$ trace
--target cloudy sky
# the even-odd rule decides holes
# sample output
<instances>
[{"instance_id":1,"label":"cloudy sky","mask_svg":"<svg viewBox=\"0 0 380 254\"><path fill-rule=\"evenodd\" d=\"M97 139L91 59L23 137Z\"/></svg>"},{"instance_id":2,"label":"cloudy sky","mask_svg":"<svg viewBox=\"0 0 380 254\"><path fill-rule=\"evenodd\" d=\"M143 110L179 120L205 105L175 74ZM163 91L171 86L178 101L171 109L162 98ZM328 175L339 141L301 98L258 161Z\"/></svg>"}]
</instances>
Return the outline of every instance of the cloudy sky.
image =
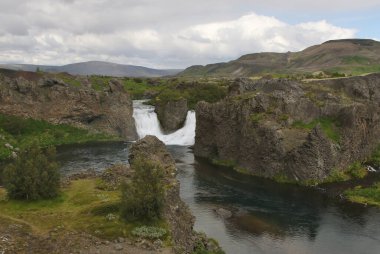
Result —
<instances>
[{"instance_id":1,"label":"cloudy sky","mask_svg":"<svg viewBox=\"0 0 380 254\"><path fill-rule=\"evenodd\" d=\"M157 68L182 68L195 64L204 64L232 60L243 54L256 52L269 51L283 52L288 51L297 51L309 46L333 39L358 37L363 38L380 39L380 0L363 0L359 1L337 0L315 0L311 1L301 0L215 0L0 0L0 63L24 63L58 65L84 61L97 60L109 61L118 63L140 65Z\"/></svg>"}]
</instances>

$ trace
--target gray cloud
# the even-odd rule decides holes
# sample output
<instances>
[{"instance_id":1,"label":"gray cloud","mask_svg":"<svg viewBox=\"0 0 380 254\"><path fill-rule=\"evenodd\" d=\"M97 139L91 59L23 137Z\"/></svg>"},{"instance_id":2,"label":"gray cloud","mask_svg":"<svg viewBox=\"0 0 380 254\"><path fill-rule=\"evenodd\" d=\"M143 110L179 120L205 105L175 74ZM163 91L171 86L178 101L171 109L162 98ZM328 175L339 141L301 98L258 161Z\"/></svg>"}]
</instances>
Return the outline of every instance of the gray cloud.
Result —
<instances>
[{"instance_id":1,"label":"gray cloud","mask_svg":"<svg viewBox=\"0 0 380 254\"><path fill-rule=\"evenodd\" d=\"M41 64L63 64L80 61L93 60L103 60L156 67L184 67L194 64L204 64L217 61L223 61L237 57L242 54L261 51L276 51L299 50L307 46L329 39L351 37L355 35L355 30L335 26L323 20L307 23L289 24L277 18L254 14L261 10L286 10L290 12L312 10L316 12L336 12L379 7L379 0L364 0L360 2L337 0L322 0L313 2L297 0L282 2L271 0L262 1L248 0L195 0L191 1L177 0L38 0L31 1L23 0L17 1L3 0L0 4L0 14L2 22L0 24L0 62L36 63Z\"/></svg>"}]
</instances>

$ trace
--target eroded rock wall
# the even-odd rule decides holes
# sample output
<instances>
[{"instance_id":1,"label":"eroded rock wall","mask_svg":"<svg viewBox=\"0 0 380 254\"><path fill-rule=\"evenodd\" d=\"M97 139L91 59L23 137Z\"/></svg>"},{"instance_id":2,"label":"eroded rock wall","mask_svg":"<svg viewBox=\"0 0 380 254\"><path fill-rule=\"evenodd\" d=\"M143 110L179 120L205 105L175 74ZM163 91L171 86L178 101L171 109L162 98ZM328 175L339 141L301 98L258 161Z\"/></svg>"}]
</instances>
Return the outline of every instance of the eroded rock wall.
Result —
<instances>
[{"instance_id":1,"label":"eroded rock wall","mask_svg":"<svg viewBox=\"0 0 380 254\"><path fill-rule=\"evenodd\" d=\"M163 213L165 218L169 225L171 231L171 235L174 245L174 249L176 253L193 253L196 244L197 236L193 230L194 223L195 219L187 205L180 199L180 182L175 178L176 170L175 161L167 150L163 142L154 136L146 136L146 137L136 142L130 149L129 161L133 169L133 163L136 158L144 158L155 162L156 163L160 164L165 171L165 184L167 187L165 193L164 209Z\"/></svg>"},{"instance_id":2,"label":"eroded rock wall","mask_svg":"<svg viewBox=\"0 0 380 254\"><path fill-rule=\"evenodd\" d=\"M164 131L164 132L168 133L176 131L178 129L182 128L185 122L188 110L187 100L185 99L181 99L179 100L173 101L169 101L163 104L157 104L155 108L155 111L160 122L161 126Z\"/></svg>"},{"instance_id":3,"label":"eroded rock wall","mask_svg":"<svg viewBox=\"0 0 380 254\"><path fill-rule=\"evenodd\" d=\"M137 137L134 120L132 116L133 112L131 97L124 90L121 84L116 80L111 80L107 90L100 92L84 86L78 87L67 85L63 81L46 77L42 75L32 74L33 78L15 77L9 77L5 75L0 75L0 113L14 115L28 118L41 119L56 124L69 124L118 136L126 140L135 140Z\"/></svg>"},{"instance_id":4,"label":"eroded rock wall","mask_svg":"<svg viewBox=\"0 0 380 254\"><path fill-rule=\"evenodd\" d=\"M248 79L238 79L231 85L229 97L217 103L211 104L203 102L198 103L196 110L197 124L196 130L195 155L230 165L234 165L236 169L260 176L270 177L283 176L296 180L321 180L327 177L333 169L342 170L357 160L364 160L380 142L380 74L373 74L368 76L329 80L314 81L306 83L282 79L252 81Z\"/></svg>"}]
</instances>

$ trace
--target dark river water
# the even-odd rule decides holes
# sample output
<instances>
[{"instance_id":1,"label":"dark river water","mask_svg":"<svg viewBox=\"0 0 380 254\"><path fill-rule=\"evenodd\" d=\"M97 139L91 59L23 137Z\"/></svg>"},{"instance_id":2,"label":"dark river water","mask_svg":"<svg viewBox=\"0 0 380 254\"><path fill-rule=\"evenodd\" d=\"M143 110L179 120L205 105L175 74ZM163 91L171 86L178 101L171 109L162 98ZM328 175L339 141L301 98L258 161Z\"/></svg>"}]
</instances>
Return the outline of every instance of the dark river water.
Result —
<instances>
[{"instance_id":1,"label":"dark river water","mask_svg":"<svg viewBox=\"0 0 380 254\"><path fill-rule=\"evenodd\" d=\"M226 253L236 254L261 253L287 253L291 254L306 253L340 253L344 254L351 253L380 253L380 209L351 204L336 200L329 199L325 196L311 189L283 184L279 184L263 179L241 175L230 170L214 166L194 158L192 150L187 147L175 146L168 146L170 151L177 162L178 178L181 184L181 197L188 204L196 218L195 229L204 232L209 236L218 240ZM64 173L70 173L90 169L101 170L108 166L118 162L127 162L129 143L93 143L93 144L59 147L58 152L58 158ZM213 211L220 207L234 211L234 216L229 219L223 219Z\"/></svg>"}]
</instances>

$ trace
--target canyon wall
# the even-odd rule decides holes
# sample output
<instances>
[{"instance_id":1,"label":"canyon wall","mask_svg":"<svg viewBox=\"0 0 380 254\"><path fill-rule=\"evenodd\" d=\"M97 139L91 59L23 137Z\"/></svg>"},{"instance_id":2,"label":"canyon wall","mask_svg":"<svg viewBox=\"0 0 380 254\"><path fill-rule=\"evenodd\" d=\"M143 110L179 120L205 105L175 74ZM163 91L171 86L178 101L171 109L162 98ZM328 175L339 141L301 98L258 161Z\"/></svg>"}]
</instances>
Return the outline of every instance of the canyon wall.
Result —
<instances>
[{"instance_id":1,"label":"canyon wall","mask_svg":"<svg viewBox=\"0 0 380 254\"><path fill-rule=\"evenodd\" d=\"M96 91L89 86L82 84L78 86L69 85L61 80L50 77L44 74L28 72L19 72L9 71L4 73L0 74L0 113L19 116L26 118L31 118L44 120L56 124L68 124L95 131L102 132L118 136L126 140L136 140L137 136L133 116L132 98L124 90L123 86L116 80L111 80L106 88L102 91Z\"/></svg>"},{"instance_id":2,"label":"canyon wall","mask_svg":"<svg viewBox=\"0 0 380 254\"><path fill-rule=\"evenodd\" d=\"M250 174L267 177L284 177L291 180L323 180L334 170L343 170L356 161L362 161L366 159L380 142L380 74L373 74L365 76L348 78L304 82L281 79L263 79L254 81L249 79L237 79L230 87L228 97L220 102L211 104L203 102L198 103L196 110L197 123L196 132L196 139L194 151L196 156L210 159L217 163L232 166L236 169Z\"/></svg>"}]
</instances>

